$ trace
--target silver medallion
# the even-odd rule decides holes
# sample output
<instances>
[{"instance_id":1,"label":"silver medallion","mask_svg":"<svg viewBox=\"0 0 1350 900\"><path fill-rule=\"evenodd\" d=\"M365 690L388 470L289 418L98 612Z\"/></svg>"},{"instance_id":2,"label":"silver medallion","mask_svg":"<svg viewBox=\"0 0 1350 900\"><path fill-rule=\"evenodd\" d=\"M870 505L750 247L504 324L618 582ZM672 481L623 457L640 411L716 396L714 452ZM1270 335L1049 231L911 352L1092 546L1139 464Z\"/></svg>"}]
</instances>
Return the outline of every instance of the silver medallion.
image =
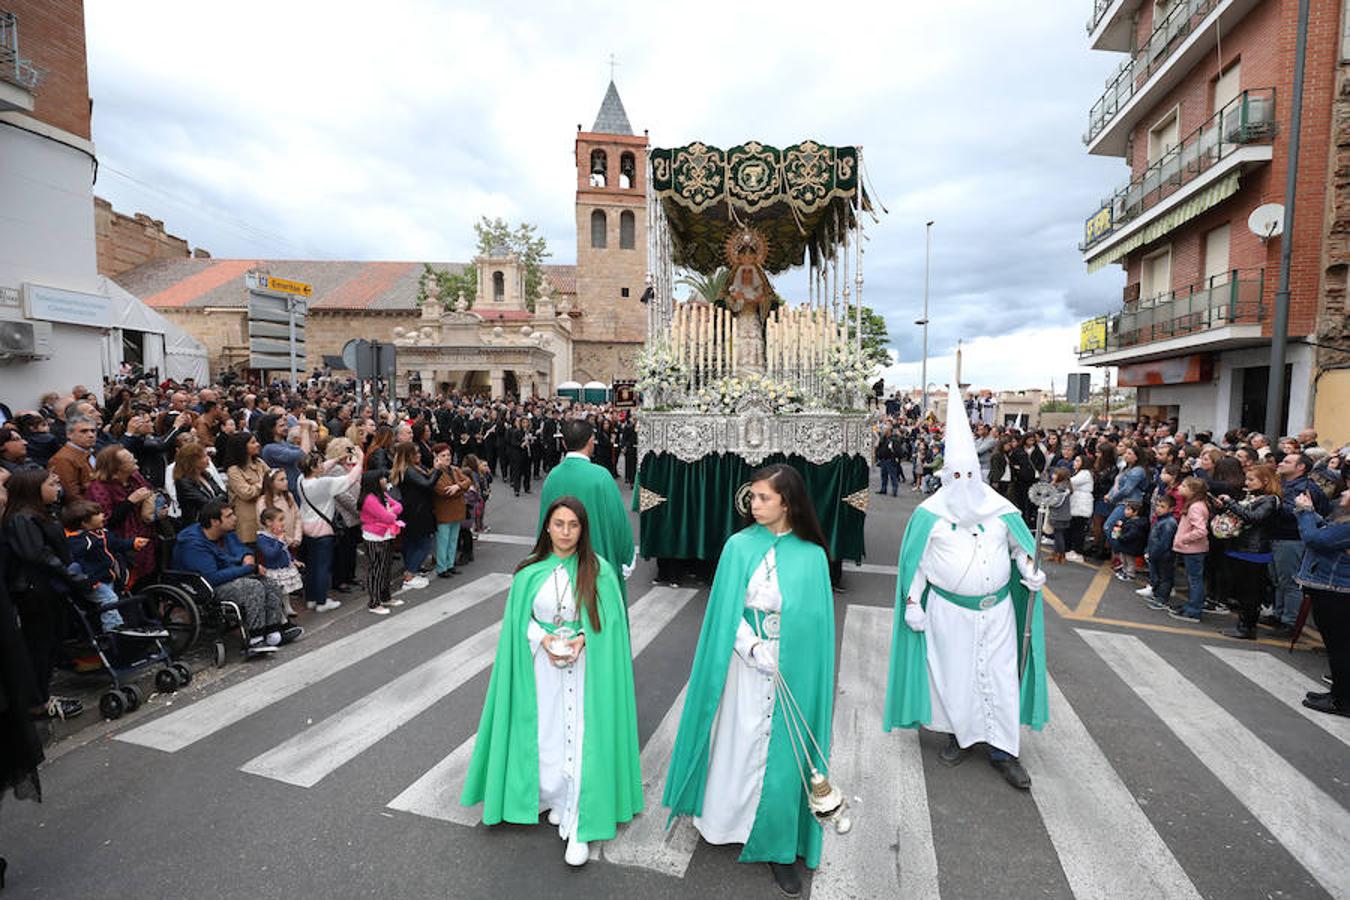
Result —
<instances>
[{"instance_id":1,"label":"silver medallion","mask_svg":"<svg viewBox=\"0 0 1350 900\"><path fill-rule=\"evenodd\" d=\"M781 624L781 619L779 613L771 613L764 616L762 623L762 632L764 637L770 639L778 639L780 634Z\"/></svg>"},{"instance_id":2,"label":"silver medallion","mask_svg":"<svg viewBox=\"0 0 1350 900\"><path fill-rule=\"evenodd\" d=\"M984 611L990 609L996 605L999 601L998 596L992 594L981 597L979 604L979 610Z\"/></svg>"}]
</instances>

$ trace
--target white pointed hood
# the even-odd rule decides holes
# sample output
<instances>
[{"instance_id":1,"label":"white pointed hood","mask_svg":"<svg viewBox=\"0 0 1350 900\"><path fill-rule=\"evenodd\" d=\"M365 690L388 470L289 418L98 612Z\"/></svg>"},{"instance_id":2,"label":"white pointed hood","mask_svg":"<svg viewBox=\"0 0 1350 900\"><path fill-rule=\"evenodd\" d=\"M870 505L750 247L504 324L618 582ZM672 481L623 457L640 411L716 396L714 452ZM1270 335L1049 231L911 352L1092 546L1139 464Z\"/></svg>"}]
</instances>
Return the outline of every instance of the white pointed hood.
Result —
<instances>
[{"instance_id":1,"label":"white pointed hood","mask_svg":"<svg viewBox=\"0 0 1350 900\"><path fill-rule=\"evenodd\" d=\"M943 452L943 469L939 472L943 486L921 506L946 520L964 526L970 526L1016 510L1012 504L983 481L973 437L963 404L954 396L948 403Z\"/></svg>"}]
</instances>

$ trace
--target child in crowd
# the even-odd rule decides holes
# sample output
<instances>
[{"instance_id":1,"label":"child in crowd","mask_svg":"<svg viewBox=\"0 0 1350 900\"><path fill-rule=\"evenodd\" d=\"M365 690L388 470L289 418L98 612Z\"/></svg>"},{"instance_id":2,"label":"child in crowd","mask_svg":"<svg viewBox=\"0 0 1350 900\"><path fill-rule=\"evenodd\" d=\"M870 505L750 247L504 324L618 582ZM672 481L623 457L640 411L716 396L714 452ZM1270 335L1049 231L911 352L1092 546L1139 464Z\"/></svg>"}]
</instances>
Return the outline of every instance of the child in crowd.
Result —
<instances>
[{"instance_id":1,"label":"child in crowd","mask_svg":"<svg viewBox=\"0 0 1350 900\"><path fill-rule=\"evenodd\" d=\"M260 515L260 528L257 534L258 562L258 572L278 587L285 599L285 612L288 617L295 617L296 613L290 602L290 595L303 589L303 583L299 568L304 565L294 559L288 540L286 514L281 508L267 506Z\"/></svg>"},{"instance_id":2,"label":"child in crowd","mask_svg":"<svg viewBox=\"0 0 1350 900\"><path fill-rule=\"evenodd\" d=\"M406 524L399 518L403 505L388 494L387 472L383 469L367 471L361 477L360 511L362 534L366 551L368 610L375 615L388 615L391 607L403 606L404 601L392 595L391 580L393 540Z\"/></svg>"},{"instance_id":3,"label":"child in crowd","mask_svg":"<svg viewBox=\"0 0 1350 900\"><path fill-rule=\"evenodd\" d=\"M1072 470L1062 467L1053 468L1052 483L1061 492L1059 502L1049 508L1048 522L1053 530L1054 551L1049 561L1061 564L1065 562L1068 538L1072 522L1070 499L1072 491L1070 481Z\"/></svg>"},{"instance_id":4,"label":"child in crowd","mask_svg":"<svg viewBox=\"0 0 1350 900\"><path fill-rule=\"evenodd\" d=\"M491 469L486 461L478 462L476 469L469 469L471 479L474 483L474 487L470 493L478 499L469 507L469 514L472 521L472 532L481 533L491 530L483 521L487 503L490 497L493 480Z\"/></svg>"},{"instance_id":5,"label":"child in crowd","mask_svg":"<svg viewBox=\"0 0 1350 900\"><path fill-rule=\"evenodd\" d=\"M1181 557L1187 580L1188 590L1186 602L1170 608L1169 615L1174 618L1194 623L1200 623L1205 600L1205 564L1209 549L1209 520L1208 489L1205 481L1198 476L1184 478L1179 487L1183 510L1173 542L1173 551Z\"/></svg>"},{"instance_id":6,"label":"child in crowd","mask_svg":"<svg viewBox=\"0 0 1350 900\"><path fill-rule=\"evenodd\" d=\"M1111 542L1114 550L1121 558L1122 566L1115 574L1116 578L1124 582L1131 582L1136 578L1137 567L1136 558L1146 550L1148 534L1148 522L1143 516L1143 505L1141 501L1131 500L1124 503L1124 517L1118 521L1112 529Z\"/></svg>"},{"instance_id":7,"label":"child in crowd","mask_svg":"<svg viewBox=\"0 0 1350 900\"><path fill-rule=\"evenodd\" d=\"M282 532L286 545L293 551L299 548L303 536L300 509L290 489L285 470L277 468L269 471L263 482L263 489L256 501L259 520L266 509L275 508L283 514L284 524Z\"/></svg>"},{"instance_id":8,"label":"child in crowd","mask_svg":"<svg viewBox=\"0 0 1350 900\"><path fill-rule=\"evenodd\" d=\"M1176 562L1172 547L1178 524L1174 514L1175 502L1169 492L1159 492L1155 498L1153 519L1148 535L1146 556L1149 575L1149 585L1138 589L1137 593L1148 600L1149 609L1157 610L1169 607L1174 582Z\"/></svg>"},{"instance_id":9,"label":"child in crowd","mask_svg":"<svg viewBox=\"0 0 1350 900\"><path fill-rule=\"evenodd\" d=\"M139 550L150 542L145 536L131 539L108 533L104 527L105 513L100 505L90 500L76 500L65 505L61 518L70 551L72 562L89 581L89 598L100 608L100 623L104 632L131 637L167 637L169 633L161 628L145 627L137 608L128 606L128 613L136 622L128 625L117 606L126 580L127 567L119 555Z\"/></svg>"},{"instance_id":10,"label":"child in crowd","mask_svg":"<svg viewBox=\"0 0 1350 900\"><path fill-rule=\"evenodd\" d=\"M1183 476L1182 468L1179 464L1173 463L1164 467L1158 475L1158 489L1156 493L1165 493L1172 498L1172 515L1179 520L1182 513L1182 506L1179 489Z\"/></svg>"}]
</instances>

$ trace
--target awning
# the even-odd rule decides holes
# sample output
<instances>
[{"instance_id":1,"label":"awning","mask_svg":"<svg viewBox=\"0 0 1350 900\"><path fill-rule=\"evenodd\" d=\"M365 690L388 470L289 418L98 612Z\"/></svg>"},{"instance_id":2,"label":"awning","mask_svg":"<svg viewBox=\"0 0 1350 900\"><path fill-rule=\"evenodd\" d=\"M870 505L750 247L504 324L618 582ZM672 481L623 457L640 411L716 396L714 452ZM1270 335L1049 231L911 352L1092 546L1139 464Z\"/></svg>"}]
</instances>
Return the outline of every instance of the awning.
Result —
<instances>
[{"instance_id":1,"label":"awning","mask_svg":"<svg viewBox=\"0 0 1350 900\"><path fill-rule=\"evenodd\" d=\"M1160 238L1236 193L1239 188L1239 172L1234 172L1189 199L1118 244L1101 254L1090 259L1087 264L1089 274L1120 260L1134 250Z\"/></svg>"}]
</instances>

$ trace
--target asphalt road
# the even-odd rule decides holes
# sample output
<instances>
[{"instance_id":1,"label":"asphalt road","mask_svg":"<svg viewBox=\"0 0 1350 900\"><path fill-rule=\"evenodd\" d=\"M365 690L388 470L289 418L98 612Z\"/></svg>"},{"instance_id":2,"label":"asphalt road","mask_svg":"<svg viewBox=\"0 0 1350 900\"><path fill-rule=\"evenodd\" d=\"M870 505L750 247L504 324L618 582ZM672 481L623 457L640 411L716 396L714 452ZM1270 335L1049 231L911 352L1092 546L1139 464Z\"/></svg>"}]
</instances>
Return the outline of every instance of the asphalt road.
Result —
<instances>
[{"instance_id":1,"label":"asphalt road","mask_svg":"<svg viewBox=\"0 0 1350 900\"><path fill-rule=\"evenodd\" d=\"M561 843L548 827L483 827L457 806L458 778L477 723L509 576L538 515L533 495L516 500L499 484L488 515L494 532L459 578L440 580L383 620L346 606L300 643L264 663L233 664L175 696L157 696L138 712L61 739L44 769L44 804L6 802L0 810L0 852L10 860L8 898L512 898L578 894L596 898L775 897L766 868L736 863L736 849L699 844L685 826L665 834L659 796L663 768L706 599L706 584L653 588L654 564L644 562L630 580L640 732L650 800L647 812L580 871L564 866ZM1219 638L1223 617L1190 627L1148 611L1128 589L1086 566L1053 567L1046 618L1052 699L1048 729L1023 737L1023 759L1035 783L1029 795L1010 789L978 753L954 769L938 764L933 734L881 733L880 717L899 537L916 495L871 497L865 567L845 566L845 592L836 594L840 673L835 722L834 777L852 799L856 827L848 836L827 835L824 864L809 885L813 898L976 897L1045 898L1350 898L1350 720L1319 717L1298 706L1303 690L1320 689L1325 660L1306 645L1291 654L1273 641L1252 646Z\"/></svg>"}]
</instances>

